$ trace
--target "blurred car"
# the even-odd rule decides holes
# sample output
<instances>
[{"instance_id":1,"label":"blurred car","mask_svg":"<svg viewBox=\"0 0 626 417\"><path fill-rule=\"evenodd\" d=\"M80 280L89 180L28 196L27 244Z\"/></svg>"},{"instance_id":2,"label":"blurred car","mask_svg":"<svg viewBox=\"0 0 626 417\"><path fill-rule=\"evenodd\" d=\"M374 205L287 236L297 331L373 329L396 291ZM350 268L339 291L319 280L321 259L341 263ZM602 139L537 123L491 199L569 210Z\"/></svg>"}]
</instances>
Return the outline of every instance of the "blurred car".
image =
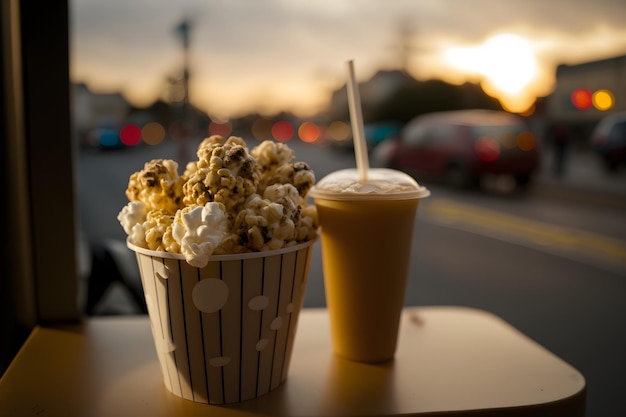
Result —
<instances>
[{"instance_id":1,"label":"blurred car","mask_svg":"<svg viewBox=\"0 0 626 417\"><path fill-rule=\"evenodd\" d=\"M382 143L387 139L397 137L401 130L402 126L400 122L392 121L383 121L370 124L364 126L364 132L368 148L371 149Z\"/></svg>"},{"instance_id":2,"label":"blurred car","mask_svg":"<svg viewBox=\"0 0 626 417\"><path fill-rule=\"evenodd\" d=\"M540 167L540 147L537 139L530 131L523 118L503 111L479 110L454 111L430 113L419 116L409 122L401 132L398 139L385 142L375 149L372 159L377 165L395 168L408 172L424 179L441 180L456 188L484 183L489 180L503 180L513 187L522 188L530 184L534 175Z\"/></svg>"},{"instance_id":3,"label":"blurred car","mask_svg":"<svg viewBox=\"0 0 626 417\"><path fill-rule=\"evenodd\" d=\"M364 125L364 134L368 150L371 150L385 141L390 138L397 137L402 127L402 123L395 121L380 121ZM354 148L354 142L352 136L346 138L348 139L333 142L334 147L338 149L353 152Z\"/></svg>"},{"instance_id":4,"label":"blurred car","mask_svg":"<svg viewBox=\"0 0 626 417\"><path fill-rule=\"evenodd\" d=\"M88 146L102 150L118 149L122 149L126 147L121 140L119 128L114 126L102 125L88 132L85 141Z\"/></svg>"},{"instance_id":5,"label":"blurred car","mask_svg":"<svg viewBox=\"0 0 626 417\"><path fill-rule=\"evenodd\" d=\"M621 164L626 164L626 111L605 116L598 124L592 133L590 143L592 148L600 157L609 171L613 172L617 170Z\"/></svg>"}]
</instances>

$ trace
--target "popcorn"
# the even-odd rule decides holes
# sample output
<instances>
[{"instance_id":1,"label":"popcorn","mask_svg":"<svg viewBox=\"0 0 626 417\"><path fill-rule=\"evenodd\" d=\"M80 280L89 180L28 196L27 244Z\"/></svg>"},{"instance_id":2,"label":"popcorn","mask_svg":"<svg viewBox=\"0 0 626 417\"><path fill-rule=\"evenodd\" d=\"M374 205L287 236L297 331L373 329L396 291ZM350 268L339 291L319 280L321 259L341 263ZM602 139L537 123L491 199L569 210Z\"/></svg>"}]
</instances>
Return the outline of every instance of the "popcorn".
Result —
<instances>
[{"instance_id":1,"label":"popcorn","mask_svg":"<svg viewBox=\"0 0 626 417\"><path fill-rule=\"evenodd\" d=\"M205 206L189 207L178 211L172 229L172 235L176 241L180 246L180 251L185 257L188 263L193 266L202 267L207 264L208 258L221 243L223 239L227 234L229 229L229 223L225 213L223 204L215 202L209 202Z\"/></svg>"},{"instance_id":2,"label":"popcorn","mask_svg":"<svg viewBox=\"0 0 626 417\"><path fill-rule=\"evenodd\" d=\"M129 203L118 213L118 218L131 243L152 250L183 254L191 266L204 267L211 255L278 249L314 239L318 228L317 213L314 205L306 205L306 195L315 182L314 173L305 162L294 162L295 154L286 144L266 140L249 152L245 140L233 136L226 138L215 134L203 140L197 148L197 160L187 164L182 175L178 175L176 162L165 159L155 159L145 164L144 169L131 175L126 193Z\"/></svg>"},{"instance_id":3,"label":"popcorn","mask_svg":"<svg viewBox=\"0 0 626 417\"><path fill-rule=\"evenodd\" d=\"M295 153L286 144L267 140L263 142L253 149L251 153L257 160L264 171L271 171L273 167L289 164L295 159Z\"/></svg>"},{"instance_id":4,"label":"popcorn","mask_svg":"<svg viewBox=\"0 0 626 417\"><path fill-rule=\"evenodd\" d=\"M258 251L276 249L288 246L289 242L297 242L296 227L300 222L299 194L294 186L290 184L276 184L267 188L262 198L257 193L249 198L244 209L240 211L234 222L234 231L246 241L251 249Z\"/></svg>"},{"instance_id":5,"label":"popcorn","mask_svg":"<svg viewBox=\"0 0 626 417\"><path fill-rule=\"evenodd\" d=\"M175 161L163 159L155 159L145 164L144 169L131 175L126 193L127 198L131 201L139 201L145 204L149 210L162 209L173 215L182 205L182 188L184 180L178 176L177 170L178 165Z\"/></svg>"},{"instance_id":6,"label":"popcorn","mask_svg":"<svg viewBox=\"0 0 626 417\"><path fill-rule=\"evenodd\" d=\"M126 205L118 215L117 218L126 233L130 234L134 226L139 223L143 223L145 221L147 213L147 206L143 202L139 201L131 201Z\"/></svg>"},{"instance_id":7,"label":"popcorn","mask_svg":"<svg viewBox=\"0 0 626 417\"><path fill-rule=\"evenodd\" d=\"M187 205L204 205L208 202L216 201L225 205L227 211L231 211L241 207L246 198L256 192L261 172L254 158L249 154L244 142L240 138L232 137L225 141L219 136L213 136L204 140L200 145L197 153L199 158L194 171L190 175L183 187L184 196L183 203ZM192 167L186 171L192 171Z\"/></svg>"},{"instance_id":8,"label":"popcorn","mask_svg":"<svg viewBox=\"0 0 626 417\"><path fill-rule=\"evenodd\" d=\"M283 143L279 143L271 141L265 141L251 151L252 156L256 158L263 171L263 176L259 185L259 193L263 194L265 188L273 184L284 184L289 183L295 186L303 200L315 181L314 174L310 167L305 162L299 162L293 163L295 156L294 152Z\"/></svg>"}]
</instances>

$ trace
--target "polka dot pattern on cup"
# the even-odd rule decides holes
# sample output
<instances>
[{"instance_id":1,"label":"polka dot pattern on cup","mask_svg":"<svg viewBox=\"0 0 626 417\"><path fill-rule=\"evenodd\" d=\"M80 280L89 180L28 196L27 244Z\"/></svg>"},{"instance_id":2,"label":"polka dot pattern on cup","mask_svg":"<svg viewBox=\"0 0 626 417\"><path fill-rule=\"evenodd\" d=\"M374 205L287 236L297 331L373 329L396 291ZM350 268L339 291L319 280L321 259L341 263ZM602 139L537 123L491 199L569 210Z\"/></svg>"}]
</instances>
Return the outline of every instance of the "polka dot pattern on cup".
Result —
<instances>
[{"instance_id":1,"label":"polka dot pattern on cup","mask_svg":"<svg viewBox=\"0 0 626 417\"><path fill-rule=\"evenodd\" d=\"M261 338L257 343L255 349L260 352L261 351L266 347L268 343L268 339L264 338Z\"/></svg>"},{"instance_id":2,"label":"polka dot pattern on cup","mask_svg":"<svg viewBox=\"0 0 626 417\"><path fill-rule=\"evenodd\" d=\"M251 310L255 311L264 310L269 304L269 299L268 297L263 295L259 295L254 297L249 301L248 306Z\"/></svg>"},{"instance_id":3,"label":"polka dot pattern on cup","mask_svg":"<svg viewBox=\"0 0 626 417\"><path fill-rule=\"evenodd\" d=\"M275 331L278 330L282 327L282 317L279 316L272 320L271 324L270 325L270 329Z\"/></svg>"},{"instance_id":4,"label":"polka dot pattern on cup","mask_svg":"<svg viewBox=\"0 0 626 417\"><path fill-rule=\"evenodd\" d=\"M225 305L228 300L229 289L225 283L218 279L210 278L199 281L193 288L192 297L194 304L199 310L205 313L213 313L218 311Z\"/></svg>"},{"instance_id":5,"label":"polka dot pattern on cup","mask_svg":"<svg viewBox=\"0 0 626 417\"><path fill-rule=\"evenodd\" d=\"M222 367L228 365L231 361L230 357L226 356L220 356L212 358L209 360L209 364L214 367Z\"/></svg>"}]
</instances>

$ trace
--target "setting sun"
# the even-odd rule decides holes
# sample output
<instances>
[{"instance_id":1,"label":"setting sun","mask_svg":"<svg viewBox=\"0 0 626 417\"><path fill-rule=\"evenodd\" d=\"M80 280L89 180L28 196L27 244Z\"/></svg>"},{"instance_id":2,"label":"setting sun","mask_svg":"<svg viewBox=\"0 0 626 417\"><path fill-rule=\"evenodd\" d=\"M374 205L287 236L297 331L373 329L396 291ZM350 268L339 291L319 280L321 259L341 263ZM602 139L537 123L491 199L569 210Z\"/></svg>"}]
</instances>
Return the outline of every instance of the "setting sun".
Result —
<instances>
[{"instance_id":1,"label":"setting sun","mask_svg":"<svg viewBox=\"0 0 626 417\"><path fill-rule=\"evenodd\" d=\"M520 36L509 34L498 34L489 38L479 46L450 48L446 53L446 57L451 64L465 71L480 75L483 79L482 84L483 88L487 93L500 99L503 105L508 109L515 112L522 112L528 109L532 103L533 99L527 90L537 76L538 72L537 62L530 42Z\"/></svg>"}]
</instances>

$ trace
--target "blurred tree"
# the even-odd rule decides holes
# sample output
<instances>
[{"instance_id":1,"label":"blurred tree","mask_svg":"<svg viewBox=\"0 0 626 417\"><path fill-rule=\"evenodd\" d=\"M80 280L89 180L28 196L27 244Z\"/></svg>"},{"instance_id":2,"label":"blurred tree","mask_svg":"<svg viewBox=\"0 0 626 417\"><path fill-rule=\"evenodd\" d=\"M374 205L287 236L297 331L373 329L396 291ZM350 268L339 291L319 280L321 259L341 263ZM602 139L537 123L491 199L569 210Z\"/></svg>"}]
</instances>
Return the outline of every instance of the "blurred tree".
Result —
<instances>
[{"instance_id":1,"label":"blurred tree","mask_svg":"<svg viewBox=\"0 0 626 417\"><path fill-rule=\"evenodd\" d=\"M364 113L364 119L366 123L388 120L394 120L406 123L416 116L430 112L477 108L503 110L498 100L487 95L477 84L467 83L459 86L439 80L427 80L399 88L386 99L369 107L368 111Z\"/></svg>"},{"instance_id":2,"label":"blurred tree","mask_svg":"<svg viewBox=\"0 0 626 417\"><path fill-rule=\"evenodd\" d=\"M172 118L172 114L171 105L160 99L154 102L150 105L144 108L133 107L130 112L143 111L148 112L152 116L154 121L158 121L160 123L165 126L169 126L171 122Z\"/></svg>"}]
</instances>

